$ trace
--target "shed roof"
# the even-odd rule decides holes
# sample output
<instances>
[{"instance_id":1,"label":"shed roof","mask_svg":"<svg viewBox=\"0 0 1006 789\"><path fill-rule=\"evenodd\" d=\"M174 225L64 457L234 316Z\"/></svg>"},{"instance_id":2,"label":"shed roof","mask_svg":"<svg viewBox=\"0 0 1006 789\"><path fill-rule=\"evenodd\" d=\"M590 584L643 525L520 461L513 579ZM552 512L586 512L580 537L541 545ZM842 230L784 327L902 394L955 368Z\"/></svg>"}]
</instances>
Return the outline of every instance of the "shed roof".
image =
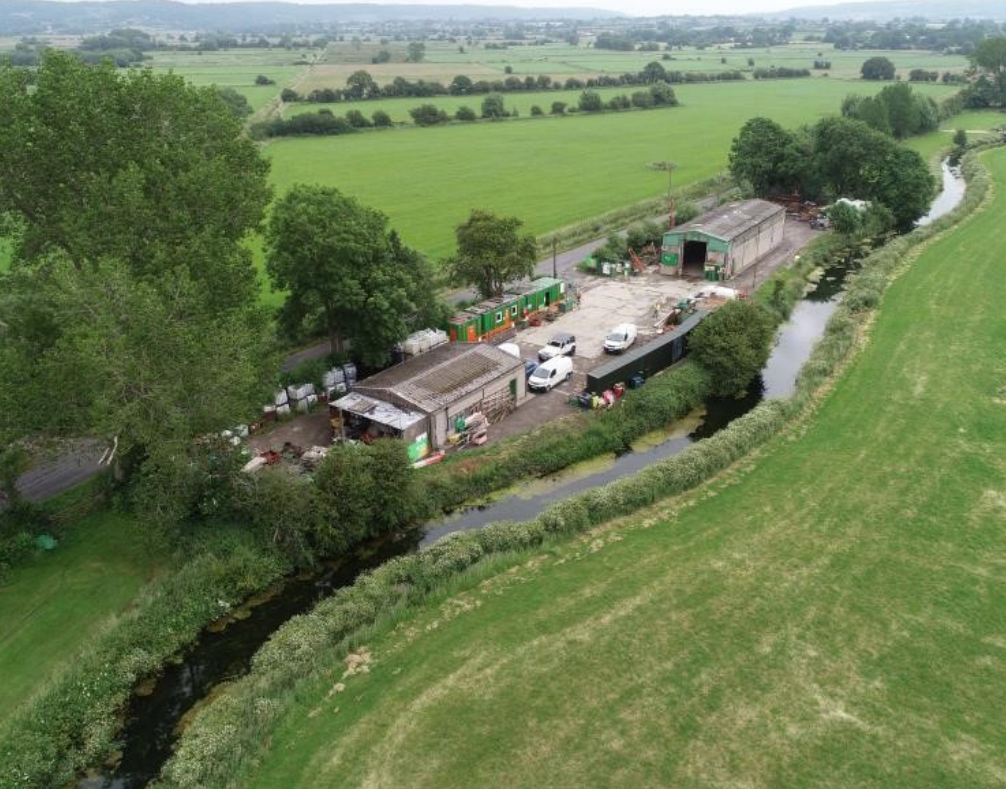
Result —
<instances>
[{"instance_id":1,"label":"shed roof","mask_svg":"<svg viewBox=\"0 0 1006 789\"><path fill-rule=\"evenodd\" d=\"M782 206L760 199L752 199L729 203L714 209L693 221L681 225L668 232L668 234L691 232L699 232L729 242L778 214L786 212Z\"/></svg>"},{"instance_id":2,"label":"shed roof","mask_svg":"<svg viewBox=\"0 0 1006 789\"><path fill-rule=\"evenodd\" d=\"M450 343L436 348L385 370L358 383L354 391L369 397L405 404L431 414L483 386L515 370L523 370L523 362L495 346L482 343Z\"/></svg>"},{"instance_id":3,"label":"shed roof","mask_svg":"<svg viewBox=\"0 0 1006 789\"><path fill-rule=\"evenodd\" d=\"M374 422L402 431L419 421L425 418L424 414L404 409L390 403L363 395L355 390L331 404L342 410L362 416Z\"/></svg>"}]
</instances>

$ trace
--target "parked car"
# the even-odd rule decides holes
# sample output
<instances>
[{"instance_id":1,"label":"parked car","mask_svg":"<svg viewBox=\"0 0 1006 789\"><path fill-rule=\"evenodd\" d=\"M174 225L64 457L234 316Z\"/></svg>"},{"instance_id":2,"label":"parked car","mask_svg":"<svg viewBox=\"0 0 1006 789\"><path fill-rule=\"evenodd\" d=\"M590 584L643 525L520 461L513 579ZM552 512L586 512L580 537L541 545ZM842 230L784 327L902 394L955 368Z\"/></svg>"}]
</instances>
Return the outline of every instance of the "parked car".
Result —
<instances>
[{"instance_id":1,"label":"parked car","mask_svg":"<svg viewBox=\"0 0 1006 789\"><path fill-rule=\"evenodd\" d=\"M539 362L535 359L525 359L524 362L526 379L532 375L539 365Z\"/></svg>"},{"instance_id":2,"label":"parked car","mask_svg":"<svg viewBox=\"0 0 1006 789\"><path fill-rule=\"evenodd\" d=\"M565 356L558 356L544 362L536 368L527 381L529 387L534 390L547 392L557 385L566 381L571 377L573 368L572 360Z\"/></svg>"},{"instance_id":3,"label":"parked car","mask_svg":"<svg viewBox=\"0 0 1006 789\"><path fill-rule=\"evenodd\" d=\"M551 338L547 345L540 349L538 353L539 359L543 361L561 356L574 356L576 348L576 340L575 336L565 333L558 333Z\"/></svg>"},{"instance_id":4,"label":"parked car","mask_svg":"<svg viewBox=\"0 0 1006 789\"><path fill-rule=\"evenodd\" d=\"M605 352L615 354L623 352L633 344L637 335L637 327L633 324L627 323L616 326L606 337L604 343L604 348Z\"/></svg>"}]
</instances>

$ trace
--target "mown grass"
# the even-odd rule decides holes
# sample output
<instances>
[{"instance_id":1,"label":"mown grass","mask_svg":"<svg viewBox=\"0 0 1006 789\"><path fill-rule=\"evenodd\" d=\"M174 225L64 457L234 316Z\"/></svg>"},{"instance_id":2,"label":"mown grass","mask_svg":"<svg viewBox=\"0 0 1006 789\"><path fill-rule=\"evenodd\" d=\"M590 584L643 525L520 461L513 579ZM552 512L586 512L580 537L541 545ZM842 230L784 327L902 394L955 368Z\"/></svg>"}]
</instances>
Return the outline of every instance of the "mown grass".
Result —
<instances>
[{"instance_id":1,"label":"mown grass","mask_svg":"<svg viewBox=\"0 0 1006 789\"><path fill-rule=\"evenodd\" d=\"M1006 271L998 251L1006 239L1006 151L987 156L998 188L995 200L973 219L931 244L890 289L864 348L810 421L766 447L761 456L681 503L669 503L617 527L550 551L493 578L461 578L459 592L371 640L369 672L342 677L338 671L299 693L299 704L278 732L251 786L614 786L1000 787L1004 768L1001 711L1006 701L1006 534L1006 463L999 448L1006 437L1006 324L999 309Z\"/></svg>"},{"instance_id":2,"label":"mown grass","mask_svg":"<svg viewBox=\"0 0 1006 789\"><path fill-rule=\"evenodd\" d=\"M321 183L334 186L387 213L406 242L437 258L452 251L454 229L475 206L522 217L536 235L665 192L667 173L649 168L648 163L670 159L678 163L673 183L680 188L723 171L731 141L745 120L763 113L791 127L837 112L842 98L852 89L849 82L815 79L680 86L676 89L683 106L669 109L562 118L548 118L433 128L407 128L330 138L300 138L275 141L264 149L272 162L272 180L280 195L295 183ZM948 88L925 88L934 96L948 95ZM862 93L878 85L855 85Z\"/></svg>"},{"instance_id":3,"label":"mown grass","mask_svg":"<svg viewBox=\"0 0 1006 789\"><path fill-rule=\"evenodd\" d=\"M12 572L10 577L0 588L0 676L0 721L9 719L10 713L63 667L71 663L83 645L94 640L107 624L128 607L142 585L164 567L164 560L144 549L141 529L127 517L106 511L89 516L66 531L55 551L41 553Z\"/></svg>"},{"instance_id":4,"label":"mown grass","mask_svg":"<svg viewBox=\"0 0 1006 789\"><path fill-rule=\"evenodd\" d=\"M952 139L955 129L962 129L973 132L982 132L1006 124L1006 114L993 110L969 111L953 117L941 123L941 128L937 131L906 140L905 145L917 151L928 161L952 145ZM975 142L986 135L980 134L969 134L969 141Z\"/></svg>"}]
</instances>

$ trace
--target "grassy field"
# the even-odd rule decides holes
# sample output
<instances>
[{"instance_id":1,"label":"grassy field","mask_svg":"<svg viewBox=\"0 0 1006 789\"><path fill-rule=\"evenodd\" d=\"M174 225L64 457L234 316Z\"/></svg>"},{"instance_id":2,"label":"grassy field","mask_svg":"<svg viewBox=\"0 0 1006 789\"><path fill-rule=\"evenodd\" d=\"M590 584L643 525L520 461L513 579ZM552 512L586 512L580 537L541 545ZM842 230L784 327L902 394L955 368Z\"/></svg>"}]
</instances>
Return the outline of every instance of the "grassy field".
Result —
<instances>
[{"instance_id":1,"label":"grassy field","mask_svg":"<svg viewBox=\"0 0 1006 789\"><path fill-rule=\"evenodd\" d=\"M983 132L1006 124L1006 114L992 110L974 111L963 113L944 122L939 131L907 140L905 144L918 152L929 160L952 143L952 137L955 129L963 129L975 134L969 134L969 138L973 140L984 136Z\"/></svg>"},{"instance_id":2,"label":"grassy field","mask_svg":"<svg viewBox=\"0 0 1006 789\"><path fill-rule=\"evenodd\" d=\"M765 114L790 127L838 112L842 98L854 89L865 93L879 85L820 79L691 85L677 88L682 107L588 117L527 119L489 124L457 125L439 128L405 128L332 138L303 138L275 141L264 149L272 162L272 179L280 195L295 182L332 185L387 213L406 242L433 256L444 256L452 250L453 229L474 206L523 217L532 232L541 233L595 216L611 209L661 194L666 188L666 174L648 167L648 163L670 159L680 164L673 181L678 188L723 171L731 141L747 118ZM935 97L949 94L947 87L922 88Z\"/></svg>"},{"instance_id":3,"label":"grassy field","mask_svg":"<svg viewBox=\"0 0 1006 789\"><path fill-rule=\"evenodd\" d=\"M153 52L150 59L144 63L159 72L170 71L184 77L193 84L227 86L234 87L246 97L254 110L258 110L306 69L306 62L316 59L318 51L240 49L214 52ZM255 79L259 74L274 79L275 85L255 86Z\"/></svg>"},{"instance_id":4,"label":"grassy field","mask_svg":"<svg viewBox=\"0 0 1006 789\"><path fill-rule=\"evenodd\" d=\"M1006 242L1006 150L989 156L998 194L976 217L929 246L890 290L865 347L808 423L694 496L556 549L481 583L472 576L462 591L370 640L362 654L369 671L339 675L299 694L300 704L273 739L253 787L577 787L581 786L766 787L1001 787L1006 773L1006 739L1001 724L1006 698L1006 463L1006 324L1000 307L1006 268L998 249Z\"/></svg>"},{"instance_id":5,"label":"grassy field","mask_svg":"<svg viewBox=\"0 0 1006 789\"><path fill-rule=\"evenodd\" d=\"M7 720L10 711L74 658L75 654L101 630L104 622L126 609L140 588L158 569L160 561L143 549L140 529L126 517L106 512L88 517L69 531L56 550L43 554L14 570L10 579L0 589L0 678L0 721Z\"/></svg>"},{"instance_id":6,"label":"grassy field","mask_svg":"<svg viewBox=\"0 0 1006 789\"><path fill-rule=\"evenodd\" d=\"M810 69L817 58L831 61L831 76L859 77L861 64L872 55L889 57L904 76L913 68L958 72L967 66L966 57L921 51L885 52L864 51L842 52L822 43L794 43L787 46L757 49L712 48L703 50L685 48L671 52L620 52L556 43L539 46L511 46L506 49L487 49L480 45L466 46L461 53L457 44L427 42L426 58L419 64L404 63L405 47L393 42L386 46L370 40L356 45L349 43L331 43L319 63L310 68L298 82L298 88L307 92L319 87L342 87L348 74L363 67L382 85L399 76L447 82L459 73L474 78L498 79L505 77L507 67L517 76L546 74L558 79L638 72L649 62L658 61L668 70L712 72L730 70L752 71L749 60L754 59L754 68L777 66ZM384 48L392 54L392 62L376 65L369 60ZM662 60L665 53L673 59Z\"/></svg>"}]
</instances>

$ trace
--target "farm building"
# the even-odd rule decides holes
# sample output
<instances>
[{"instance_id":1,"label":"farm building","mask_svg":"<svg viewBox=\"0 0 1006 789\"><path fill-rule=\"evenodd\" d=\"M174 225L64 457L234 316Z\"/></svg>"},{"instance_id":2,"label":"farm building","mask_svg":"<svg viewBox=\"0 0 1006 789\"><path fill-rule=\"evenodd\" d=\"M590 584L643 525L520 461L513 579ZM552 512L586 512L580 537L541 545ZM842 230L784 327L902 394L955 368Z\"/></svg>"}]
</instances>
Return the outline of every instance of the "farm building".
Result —
<instances>
[{"instance_id":1,"label":"farm building","mask_svg":"<svg viewBox=\"0 0 1006 789\"><path fill-rule=\"evenodd\" d=\"M370 437L387 436L404 439L408 443L410 456L414 461L422 458L430 451L447 446L449 434L455 431L459 419L480 412L492 422L518 405L526 398L526 386L523 361L490 344L449 343L387 369L359 382L351 393L332 403L330 408L344 431L348 425Z\"/></svg>"},{"instance_id":2,"label":"farm building","mask_svg":"<svg viewBox=\"0 0 1006 789\"><path fill-rule=\"evenodd\" d=\"M563 300L566 290L564 281L549 277L544 277L512 287L503 296L486 300L458 313L449 319L447 329L451 342L470 343L499 341L513 335L516 325L534 313L547 309Z\"/></svg>"},{"instance_id":3,"label":"farm building","mask_svg":"<svg viewBox=\"0 0 1006 789\"><path fill-rule=\"evenodd\" d=\"M661 272L670 275L700 276L708 280L725 280L734 277L778 246L784 237L785 208L770 202L756 199L730 203L715 209L696 220L678 227L664 234L661 261Z\"/></svg>"}]
</instances>

